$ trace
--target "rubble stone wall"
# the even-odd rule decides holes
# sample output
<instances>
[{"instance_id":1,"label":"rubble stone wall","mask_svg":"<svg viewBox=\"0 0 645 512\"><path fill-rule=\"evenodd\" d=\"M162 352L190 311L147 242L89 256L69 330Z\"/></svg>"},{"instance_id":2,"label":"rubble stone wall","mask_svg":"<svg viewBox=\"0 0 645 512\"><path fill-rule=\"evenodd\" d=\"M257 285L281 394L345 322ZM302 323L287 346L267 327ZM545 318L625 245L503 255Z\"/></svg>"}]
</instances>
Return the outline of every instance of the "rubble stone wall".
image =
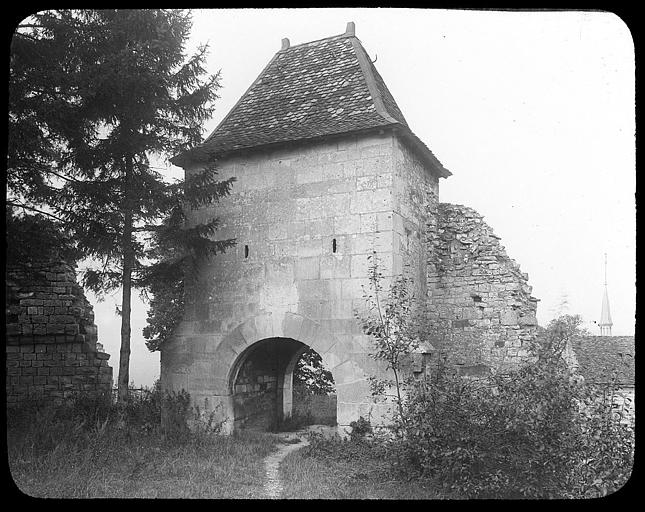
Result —
<instances>
[{"instance_id":1,"label":"rubble stone wall","mask_svg":"<svg viewBox=\"0 0 645 512\"><path fill-rule=\"evenodd\" d=\"M94 322L93 306L87 301L82 289L77 283L74 269L63 261L43 261L8 267L6 275L6 382L7 404L14 405L30 399L45 398L57 402L78 392L93 393L110 392L112 385L112 369L108 364L109 356L97 342L97 328Z\"/></svg>"},{"instance_id":2,"label":"rubble stone wall","mask_svg":"<svg viewBox=\"0 0 645 512\"><path fill-rule=\"evenodd\" d=\"M428 307L430 320L447 327L443 335L435 339L437 346L449 341L454 363L461 366L466 373L475 368L479 374L484 369L516 364L528 356L527 343L535 335L537 327L536 311L538 300L532 297L527 274L522 273L517 263L508 256L498 237L475 210L461 205L439 203L436 207L436 215L428 215L432 224L428 229Z\"/></svg>"}]
</instances>

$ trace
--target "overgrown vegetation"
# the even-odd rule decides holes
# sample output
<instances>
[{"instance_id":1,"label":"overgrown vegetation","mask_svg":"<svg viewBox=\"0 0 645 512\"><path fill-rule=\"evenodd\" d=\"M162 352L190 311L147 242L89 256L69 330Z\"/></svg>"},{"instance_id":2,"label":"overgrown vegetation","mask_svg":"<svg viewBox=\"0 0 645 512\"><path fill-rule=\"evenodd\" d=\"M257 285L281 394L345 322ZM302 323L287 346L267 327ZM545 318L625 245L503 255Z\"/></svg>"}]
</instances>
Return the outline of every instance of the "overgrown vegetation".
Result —
<instances>
[{"instance_id":1,"label":"overgrown vegetation","mask_svg":"<svg viewBox=\"0 0 645 512\"><path fill-rule=\"evenodd\" d=\"M406 424L395 425L402 434L393 438L393 447L405 471L429 476L439 480L449 489L467 497L486 498L578 498L604 495L620 488L630 476L633 458L633 430L613 414L610 395L578 383L561 360L554 357L541 357L514 371L481 379L471 379L461 376L448 367L437 367L430 379L410 385L404 404ZM553 332L550 328L547 338L552 338Z\"/></svg>"},{"instance_id":2,"label":"overgrown vegetation","mask_svg":"<svg viewBox=\"0 0 645 512\"><path fill-rule=\"evenodd\" d=\"M132 397L124 404L113 404L108 397L94 398L81 395L59 407L34 403L29 407L8 410L7 432L9 465L14 481L20 490L31 496L68 498L75 497L262 498L263 458L274 449L274 442L270 435L246 432L230 436L216 436L219 426L207 416L188 429L186 412L198 413L190 408L187 393L165 394L157 386L139 398Z\"/></svg>"},{"instance_id":3,"label":"overgrown vegetation","mask_svg":"<svg viewBox=\"0 0 645 512\"><path fill-rule=\"evenodd\" d=\"M384 395L388 389L394 389L394 397L398 415L398 423L406 421L403 409L403 389L405 385L402 367L407 357L419 344L418 311L416 298L411 294L412 285L411 280L403 276L394 276L387 294L383 288L384 277L379 267L376 252L368 256L368 276L370 288L363 291L367 309L365 314L355 313L360 322L364 333L371 337L373 350L370 354L375 360L385 362L387 370L391 371L394 379L386 379L371 377L371 385L374 396Z\"/></svg>"},{"instance_id":4,"label":"overgrown vegetation","mask_svg":"<svg viewBox=\"0 0 645 512\"><path fill-rule=\"evenodd\" d=\"M371 436L370 446L386 455L401 476L434 480L448 493L467 498L584 498L602 496L616 491L629 479L633 465L634 431L624 415L624 405L615 405L616 386L611 384L601 387L585 385L570 369L562 356L571 337L579 333L580 317L567 315L553 321L542 331L529 348L531 357L519 367L476 378L461 375L452 365L449 352L435 355L436 362L423 380L404 375L403 363L424 331L412 311L405 278L394 279L388 293L384 292L380 284L382 277L374 263L369 277L373 288L365 295L371 317L361 319L364 332L372 337L374 348L373 357L386 361L394 377L393 382L374 379L373 393L381 396L389 394L396 406L390 430L384 435ZM360 420L354 426L367 433L367 426Z\"/></svg>"},{"instance_id":5,"label":"overgrown vegetation","mask_svg":"<svg viewBox=\"0 0 645 512\"><path fill-rule=\"evenodd\" d=\"M452 497L428 478L409 478L392 465L388 444L374 436L367 420L360 419L352 423L349 438L333 437L314 432L309 433L309 445L287 456L281 466L281 473L284 484L283 498L336 499L437 499Z\"/></svg>"}]
</instances>

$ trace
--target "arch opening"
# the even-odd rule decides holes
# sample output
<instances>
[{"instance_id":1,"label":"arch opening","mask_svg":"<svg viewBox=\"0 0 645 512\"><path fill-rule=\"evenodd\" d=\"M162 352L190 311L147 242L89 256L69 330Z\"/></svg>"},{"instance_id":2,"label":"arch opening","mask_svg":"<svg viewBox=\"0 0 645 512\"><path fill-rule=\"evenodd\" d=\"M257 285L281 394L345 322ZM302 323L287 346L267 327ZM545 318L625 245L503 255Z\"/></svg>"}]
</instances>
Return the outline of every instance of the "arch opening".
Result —
<instances>
[{"instance_id":1,"label":"arch opening","mask_svg":"<svg viewBox=\"0 0 645 512\"><path fill-rule=\"evenodd\" d=\"M336 425L336 397L332 373L324 367L320 355L303 343L291 338L274 337L261 340L253 344L240 354L232 369L230 380L234 419L233 430L285 431L313 424Z\"/></svg>"}]
</instances>

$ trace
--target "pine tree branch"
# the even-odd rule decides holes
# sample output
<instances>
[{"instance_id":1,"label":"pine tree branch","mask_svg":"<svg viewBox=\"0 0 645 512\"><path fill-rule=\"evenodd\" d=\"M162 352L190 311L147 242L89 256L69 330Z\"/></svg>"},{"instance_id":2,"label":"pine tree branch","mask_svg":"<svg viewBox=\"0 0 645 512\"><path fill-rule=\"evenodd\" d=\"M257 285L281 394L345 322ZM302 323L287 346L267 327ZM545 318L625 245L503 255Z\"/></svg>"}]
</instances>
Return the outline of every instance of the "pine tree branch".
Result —
<instances>
[{"instance_id":1,"label":"pine tree branch","mask_svg":"<svg viewBox=\"0 0 645 512\"><path fill-rule=\"evenodd\" d=\"M73 178L67 177L58 173L57 172L50 169L44 169L44 172L55 175L55 176L72 183L83 184L85 183L81 181Z\"/></svg>"},{"instance_id":2,"label":"pine tree branch","mask_svg":"<svg viewBox=\"0 0 645 512\"><path fill-rule=\"evenodd\" d=\"M46 215L57 220L61 222L64 222L64 220L50 213L41 210L31 206L13 202L13 201L8 200L7 199L6 204L19 208L27 209L38 213Z\"/></svg>"},{"instance_id":3,"label":"pine tree branch","mask_svg":"<svg viewBox=\"0 0 645 512\"><path fill-rule=\"evenodd\" d=\"M164 226L158 225L153 225L147 224L147 225L136 227L131 230L134 232L143 232L156 231L163 227Z\"/></svg>"},{"instance_id":4,"label":"pine tree branch","mask_svg":"<svg viewBox=\"0 0 645 512\"><path fill-rule=\"evenodd\" d=\"M15 35L23 38L28 39L35 42L39 42L40 40L29 35L19 32L18 33L16 30Z\"/></svg>"}]
</instances>

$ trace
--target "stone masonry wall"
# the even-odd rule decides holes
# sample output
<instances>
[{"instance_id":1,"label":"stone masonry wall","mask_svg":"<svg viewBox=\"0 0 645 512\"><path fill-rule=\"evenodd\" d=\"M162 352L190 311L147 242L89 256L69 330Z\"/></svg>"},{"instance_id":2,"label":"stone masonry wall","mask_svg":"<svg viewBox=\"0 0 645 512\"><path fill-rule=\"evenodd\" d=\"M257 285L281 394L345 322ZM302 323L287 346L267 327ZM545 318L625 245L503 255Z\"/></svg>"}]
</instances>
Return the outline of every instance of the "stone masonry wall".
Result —
<instances>
[{"instance_id":1,"label":"stone masonry wall","mask_svg":"<svg viewBox=\"0 0 645 512\"><path fill-rule=\"evenodd\" d=\"M225 381L230 364L227 353L243 344L262 340L260 331L297 339L320 353L337 383L339 423L346 425L361 415L366 416L371 406L365 399L371 397L367 376L379 371L374 360L368 356L368 342L354 316L354 309L364 307L363 286L368 285L368 256L375 250L386 275L400 271L400 259L396 263L393 257L399 253L399 235L393 229L393 215L393 195L395 137L390 133L351 136L231 156L218 162L219 178L237 177L231 193L212 209L191 211L192 218L199 221L216 214L221 222L217 237L237 239L237 246L214 258L202 271L205 295L188 295L185 317L173 340L162 349L161 383L167 389L186 388L198 403L229 403L231 384ZM296 322L312 326L313 332L290 326ZM245 325L242 340L232 342Z\"/></svg>"},{"instance_id":2,"label":"stone masonry wall","mask_svg":"<svg viewBox=\"0 0 645 512\"><path fill-rule=\"evenodd\" d=\"M110 392L112 384L112 369L108 364L109 355L103 352L97 341L97 328L94 322L93 309L76 280L74 269L62 260L27 263L24 267L12 266L6 269L6 389L8 405L14 405L28 399L45 398L57 402L77 392L93 393Z\"/></svg>"},{"instance_id":3,"label":"stone masonry wall","mask_svg":"<svg viewBox=\"0 0 645 512\"><path fill-rule=\"evenodd\" d=\"M429 222L428 215L436 215L436 206L438 202L439 178L429 172L427 167L413 152L397 139L394 150L393 207L394 269L396 273L400 273L410 278L416 288L410 291L420 298L426 297L427 251L425 240L425 231Z\"/></svg>"},{"instance_id":4,"label":"stone masonry wall","mask_svg":"<svg viewBox=\"0 0 645 512\"><path fill-rule=\"evenodd\" d=\"M475 210L461 205L438 203L435 216L428 216L432 224L428 228L428 306L431 321L448 328L432 342L436 351L445 341L451 344L451 353L455 363L468 373L477 373L509 364L517 364L528 356L526 344L535 335L537 327L536 311L538 300L532 297L527 274L521 272L517 263L508 256L491 228Z\"/></svg>"}]
</instances>

